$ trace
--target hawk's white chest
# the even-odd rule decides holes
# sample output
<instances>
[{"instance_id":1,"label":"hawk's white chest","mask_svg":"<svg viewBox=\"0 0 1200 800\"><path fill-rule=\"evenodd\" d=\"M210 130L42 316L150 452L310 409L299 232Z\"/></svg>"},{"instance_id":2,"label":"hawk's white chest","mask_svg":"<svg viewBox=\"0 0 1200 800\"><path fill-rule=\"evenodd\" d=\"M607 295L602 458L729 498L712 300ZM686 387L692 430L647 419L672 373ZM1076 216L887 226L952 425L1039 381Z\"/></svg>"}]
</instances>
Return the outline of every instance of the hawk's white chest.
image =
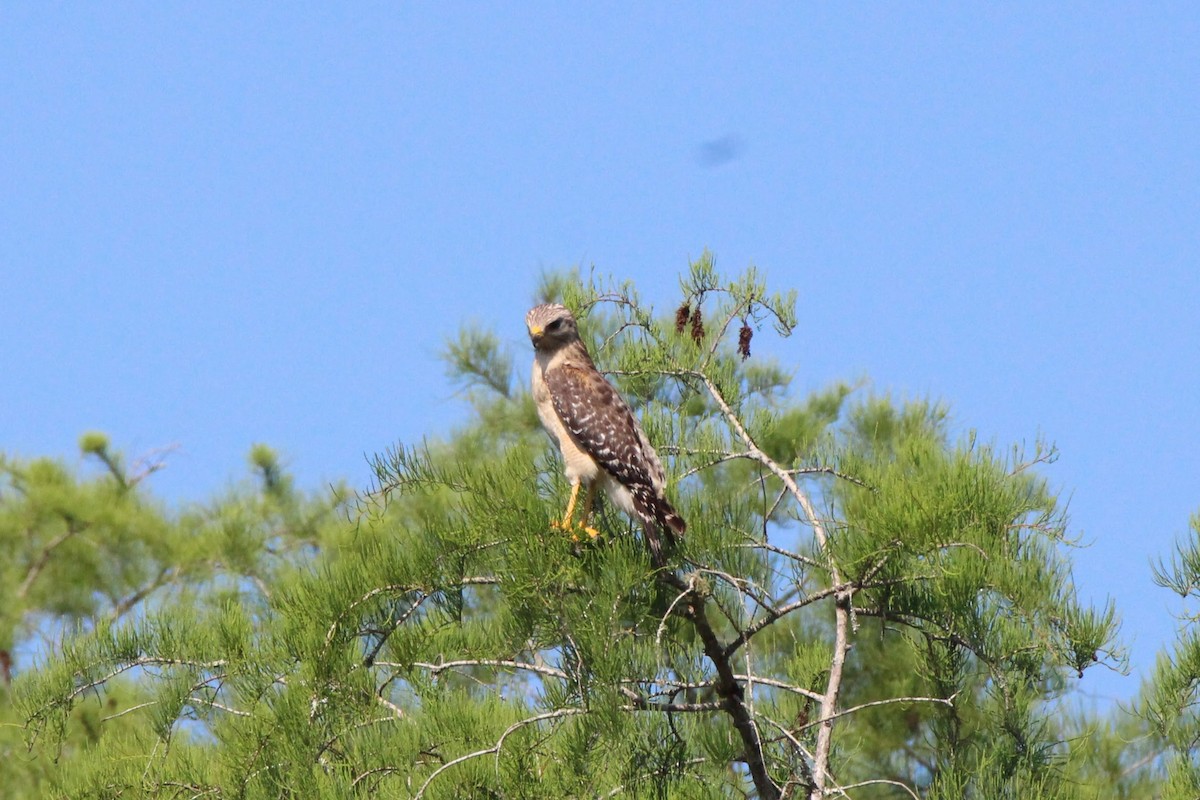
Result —
<instances>
[{"instance_id":1,"label":"hawk's white chest","mask_svg":"<svg viewBox=\"0 0 1200 800\"><path fill-rule=\"evenodd\" d=\"M543 426L556 442L564 460L566 476L570 482L581 481L589 483L598 477L606 474L597 462L576 444L567 431L556 411L548 388L544 379L544 372L548 369L558 366L567 356L563 348L551 353L537 352L533 365L531 385L532 393L539 418Z\"/></svg>"},{"instance_id":2,"label":"hawk's white chest","mask_svg":"<svg viewBox=\"0 0 1200 800\"><path fill-rule=\"evenodd\" d=\"M629 515L636 515L634 500L628 490L618 482L600 464L572 439L554 407L554 402L550 395L550 387L546 386L545 372L569 360L564 348L550 354L540 353L533 358L533 379L529 381L533 391L533 400L542 426L558 446L559 453L563 453L563 472L571 483L580 481L604 490L613 504Z\"/></svg>"}]
</instances>

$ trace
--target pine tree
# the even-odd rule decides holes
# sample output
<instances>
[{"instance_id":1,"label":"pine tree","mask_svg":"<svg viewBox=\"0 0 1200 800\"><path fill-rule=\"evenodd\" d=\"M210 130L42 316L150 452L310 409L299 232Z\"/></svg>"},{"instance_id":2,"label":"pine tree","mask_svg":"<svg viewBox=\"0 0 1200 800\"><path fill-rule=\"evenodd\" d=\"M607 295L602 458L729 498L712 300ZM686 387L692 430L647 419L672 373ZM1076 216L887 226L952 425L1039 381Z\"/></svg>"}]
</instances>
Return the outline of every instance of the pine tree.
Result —
<instances>
[{"instance_id":1,"label":"pine tree","mask_svg":"<svg viewBox=\"0 0 1200 800\"><path fill-rule=\"evenodd\" d=\"M21 459L0 455L0 592L4 593L0 616L0 757L3 763L0 798L87 796L75 790L83 774L104 773L106 757L123 758L160 745L159 731L169 733L176 720L164 716L153 675L179 667L164 650L139 652L131 632L162 613L173 631L183 631L196 611L237 602L247 586L268 586L279 572L308 559L331 525L341 522L329 497L307 498L294 490L271 449L257 445L250 454L257 481L230 491L209 504L171 513L148 492L148 477L163 467L169 452L152 452L128 465L103 434L92 432L81 437L80 448L96 468L81 475L63 463L47 458ZM14 708L13 674L39 695L19 698L42 705L35 713ZM70 658L85 659L89 666L75 674L68 665ZM44 659L55 640L63 641L57 658ZM75 651L86 642L90 652Z\"/></svg>"},{"instance_id":2,"label":"pine tree","mask_svg":"<svg viewBox=\"0 0 1200 800\"><path fill-rule=\"evenodd\" d=\"M469 328L447 346L449 368L472 402L472 421L446 439L392 448L374 460L378 483L351 501L300 497L269 452L257 451L261 485L256 495L222 499L208 513L150 514L174 549L137 554L139 601L111 619L82 608L85 624L16 682L15 697L36 755L63 752L57 772L42 781L48 797L652 797L1059 798L1096 796L1078 782L1077 751L1054 722L1059 699L1092 664L1116 662L1114 610L1085 608L1072 592L1066 515L1036 467L1054 455L1040 446L1027 456L952 437L945 408L930 403L861 398L841 384L797 402L786 370L760 356L764 329L785 338L796 329L795 294L770 293L756 270L725 281L706 254L691 266L673 314L657 316L629 284L609 285L573 274L548 277L540 299L561 301L575 312L592 355L635 408L668 467L670 492L689 530L661 567L655 566L635 525L611 509L599 518L600 539L580 542L550 525L565 505L567 486L510 354L492 333ZM71 715L91 698L128 697L105 724L124 722L77 753L70 751ZM42 537L50 545L71 523L62 516ZM28 574L40 557L37 545L17 572Z\"/></svg>"},{"instance_id":3,"label":"pine tree","mask_svg":"<svg viewBox=\"0 0 1200 800\"><path fill-rule=\"evenodd\" d=\"M1136 763L1140 768L1164 779L1160 796L1165 800L1192 800L1200 795L1200 717L1196 710L1200 697L1200 632L1197 628L1195 610L1188 610L1174 646L1159 655L1153 674L1141 693L1137 709L1146 725L1149 744L1142 747L1147 753ZM1200 596L1200 513L1192 516L1189 537L1177 543L1175 552L1169 562L1160 562L1154 570L1156 583L1175 592L1186 600L1193 601Z\"/></svg>"}]
</instances>

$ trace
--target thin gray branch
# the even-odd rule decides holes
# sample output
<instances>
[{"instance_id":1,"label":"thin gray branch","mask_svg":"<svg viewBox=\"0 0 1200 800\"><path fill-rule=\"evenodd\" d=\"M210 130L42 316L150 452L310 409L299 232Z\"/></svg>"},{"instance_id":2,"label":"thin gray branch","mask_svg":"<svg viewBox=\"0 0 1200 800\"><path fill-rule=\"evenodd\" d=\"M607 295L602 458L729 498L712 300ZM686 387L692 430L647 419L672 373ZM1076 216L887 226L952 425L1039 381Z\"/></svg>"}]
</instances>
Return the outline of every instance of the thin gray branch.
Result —
<instances>
[{"instance_id":1,"label":"thin gray branch","mask_svg":"<svg viewBox=\"0 0 1200 800\"><path fill-rule=\"evenodd\" d=\"M842 472L830 467L806 467L787 470L788 473L794 475L805 475L822 474L832 476L864 488L874 491L876 489L857 477Z\"/></svg>"},{"instance_id":2,"label":"thin gray branch","mask_svg":"<svg viewBox=\"0 0 1200 800\"><path fill-rule=\"evenodd\" d=\"M761 549L781 555L789 559L809 567L816 568L822 568L825 566L816 560L771 544L765 541L757 541L753 540L748 542L737 545L737 547L753 549Z\"/></svg>"},{"instance_id":3,"label":"thin gray branch","mask_svg":"<svg viewBox=\"0 0 1200 800\"><path fill-rule=\"evenodd\" d=\"M829 772L829 762L832 746L832 721L840 691L846 658L849 648L850 616L853 587L844 584L836 564L829 558L828 568L833 586L837 588L834 607L834 643L826 687L821 703L821 717L827 721L818 730L813 769L813 783L810 795L811 800L819 800L824 794ZM759 447L728 403L719 388L708 375L701 372L687 371L680 374L703 382L709 394L717 404L734 434L742 441L751 457L755 458L780 479L804 512L821 552L829 554L829 538L822 521L807 495L798 486L793 475L784 469Z\"/></svg>"},{"instance_id":4,"label":"thin gray branch","mask_svg":"<svg viewBox=\"0 0 1200 800\"><path fill-rule=\"evenodd\" d=\"M898 787L904 790L915 800L921 800L920 796L908 785L898 781L886 779L871 779L844 786L838 786L833 790L838 794L845 797L849 797L848 790L862 787L870 785L889 785Z\"/></svg>"},{"instance_id":5,"label":"thin gray branch","mask_svg":"<svg viewBox=\"0 0 1200 800\"><path fill-rule=\"evenodd\" d=\"M902 703L913 703L922 702L942 704L952 707L955 695L947 698L916 696L907 696L890 698L863 703L838 712L830 717L825 717L809 722L797 730L802 730L822 724L830 722L835 719L851 715L866 708Z\"/></svg>"},{"instance_id":6,"label":"thin gray branch","mask_svg":"<svg viewBox=\"0 0 1200 800\"><path fill-rule=\"evenodd\" d=\"M44 569L48 563L53 551L82 530L75 523L73 519L67 519L67 529L44 546L35 561L30 567L16 594L18 599L24 599L31 587L33 582Z\"/></svg>"},{"instance_id":7,"label":"thin gray branch","mask_svg":"<svg viewBox=\"0 0 1200 800\"><path fill-rule=\"evenodd\" d=\"M566 672L552 667L510 660L486 659L469 659L438 663L414 662L412 666L429 670L432 674L436 675L443 671L463 667L498 667L524 670L569 681L570 677ZM378 662L380 666L392 666L382 662Z\"/></svg>"},{"instance_id":8,"label":"thin gray branch","mask_svg":"<svg viewBox=\"0 0 1200 800\"><path fill-rule=\"evenodd\" d=\"M725 707L725 701L714 701L690 703L657 703L648 701L638 695L636 700L629 705L619 706L622 711L654 711L676 713L710 713L722 711Z\"/></svg>"},{"instance_id":9,"label":"thin gray branch","mask_svg":"<svg viewBox=\"0 0 1200 800\"><path fill-rule=\"evenodd\" d=\"M616 787L601 797L606 798L612 798L617 796L626 791L626 786L623 784ZM704 757L698 757L686 760L679 765L681 766L687 766L704 763L709 759ZM653 772L638 776L637 780L669 774L664 769L660 769ZM670 773L673 777L677 777L674 773Z\"/></svg>"},{"instance_id":10,"label":"thin gray branch","mask_svg":"<svg viewBox=\"0 0 1200 800\"><path fill-rule=\"evenodd\" d=\"M111 679L130 670L139 667L160 666L183 666L201 670L208 669L215 669L226 666L228 662L224 660L217 660L207 662L168 658L144 656L126 662L101 677L82 683L69 693L62 701L68 704L80 695L94 688L102 685Z\"/></svg>"},{"instance_id":11,"label":"thin gray branch","mask_svg":"<svg viewBox=\"0 0 1200 800\"><path fill-rule=\"evenodd\" d=\"M726 646L726 654L731 656L744 644L759 632L782 617L799 609L830 597L836 597L850 589L849 585L843 584L830 587L810 594L777 609L768 608L766 615L760 618L748 626Z\"/></svg>"},{"instance_id":12,"label":"thin gray branch","mask_svg":"<svg viewBox=\"0 0 1200 800\"><path fill-rule=\"evenodd\" d=\"M704 597L694 587L694 581L685 583L677 574L664 571L659 574L659 580L676 589L686 598L682 613L691 622L702 644L704 653L712 663L717 673L714 689L721 701L722 710L729 714L744 747L744 759L759 796L764 800L780 800L780 789L767 770L763 744L757 727L747 705L743 685L735 676L730 658L707 617Z\"/></svg>"},{"instance_id":13,"label":"thin gray branch","mask_svg":"<svg viewBox=\"0 0 1200 800\"><path fill-rule=\"evenodd\" d=\"M511 725L504 731L494 746L460 756L442 765L429 776L415 795L413 800L420 800L434 779L449 768L474 758L494 754L498 757L505 740L510 734L523 727L543 721L556 718L587 713L585 709L572 707L568 707L527 718Z\"/></svg>"},{"instance_id":14,"label":"thin gray branch","mask_svg":"<svg viewBox=\"0 0 1200 800\"><path fill-rule=\"evenodd\" d=\"M747 453L726 453L712 460L700 465L688 469L679 476L678 480L681 481L688 477L710 468L729 461L753 458Z\"/></svg>"}]
</instances>

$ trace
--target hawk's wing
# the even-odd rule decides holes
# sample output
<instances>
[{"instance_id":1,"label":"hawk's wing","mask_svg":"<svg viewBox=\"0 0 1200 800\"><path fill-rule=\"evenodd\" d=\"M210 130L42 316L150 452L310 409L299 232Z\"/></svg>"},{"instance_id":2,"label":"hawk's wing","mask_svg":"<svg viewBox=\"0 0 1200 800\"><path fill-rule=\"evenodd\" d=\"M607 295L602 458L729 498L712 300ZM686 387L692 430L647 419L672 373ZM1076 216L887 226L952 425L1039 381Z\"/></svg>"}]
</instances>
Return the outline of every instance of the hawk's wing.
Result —
<instances>
[{"instance_id":1,"label":"hawk's wing","mask_svg":"<svg viewBox=\"0 0 1200 800\"><path fill-rule=\"evenodd\" d=\"M665 529L669 537L686 532L686 524L663 495L665 479L661 463L629 407L616 391L593 366L581 366L568 362L545 372L544 377L556 413L574 442L629 492L635 510L646 525L647 538L657 559L661 551L657 530Z\"/></svg>"},{"instance_id":2,"label":"hawk's wing","mask_svg":"<svg viewBox=\"0 0 1200 800\"><path fill-rule=\"evenodd\" d=\"M657 493L663 484L662 468L628 405L597 370L568 363L546 371L544 378L556 412L574 441L621 484L629 488L643 486Z\"/></svg>"}]
</instances>

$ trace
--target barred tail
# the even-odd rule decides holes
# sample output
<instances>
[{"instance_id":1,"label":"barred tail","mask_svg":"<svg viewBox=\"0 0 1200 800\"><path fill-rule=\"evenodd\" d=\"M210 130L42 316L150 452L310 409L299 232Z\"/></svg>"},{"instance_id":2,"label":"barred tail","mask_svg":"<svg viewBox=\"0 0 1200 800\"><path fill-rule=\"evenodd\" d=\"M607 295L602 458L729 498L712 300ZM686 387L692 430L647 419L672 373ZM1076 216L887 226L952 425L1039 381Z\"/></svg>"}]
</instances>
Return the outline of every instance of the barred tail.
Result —
<instances>
[{"instance_id":1,"label":"barred tail","mask_svg":"<svg viewBox=\"0 0 1200 800\"><path fill-rule=\"evenodd\" d=\"M660 532L666 532L666 543L671 546L675 544L678 537L685 533L687 527L685 522L666 499L647 489L638 490L634 488L631 492L635 511L643 522L646 541L655 562L661 565L663 557L663 542L660 537Z\"/></svg>"},{"instance_id":2,"label":"barred tail","mask_svg":"<svg viewBox=\"0 0 1200 800\"><path fill-rule=\"evenodd\" d=\"M661 501L659 508L661 515L659 519L673 537L682 536L686 531L687 527L686 522L682 519L671 505L665 499Z\"/></svg>"}]
</instances>

